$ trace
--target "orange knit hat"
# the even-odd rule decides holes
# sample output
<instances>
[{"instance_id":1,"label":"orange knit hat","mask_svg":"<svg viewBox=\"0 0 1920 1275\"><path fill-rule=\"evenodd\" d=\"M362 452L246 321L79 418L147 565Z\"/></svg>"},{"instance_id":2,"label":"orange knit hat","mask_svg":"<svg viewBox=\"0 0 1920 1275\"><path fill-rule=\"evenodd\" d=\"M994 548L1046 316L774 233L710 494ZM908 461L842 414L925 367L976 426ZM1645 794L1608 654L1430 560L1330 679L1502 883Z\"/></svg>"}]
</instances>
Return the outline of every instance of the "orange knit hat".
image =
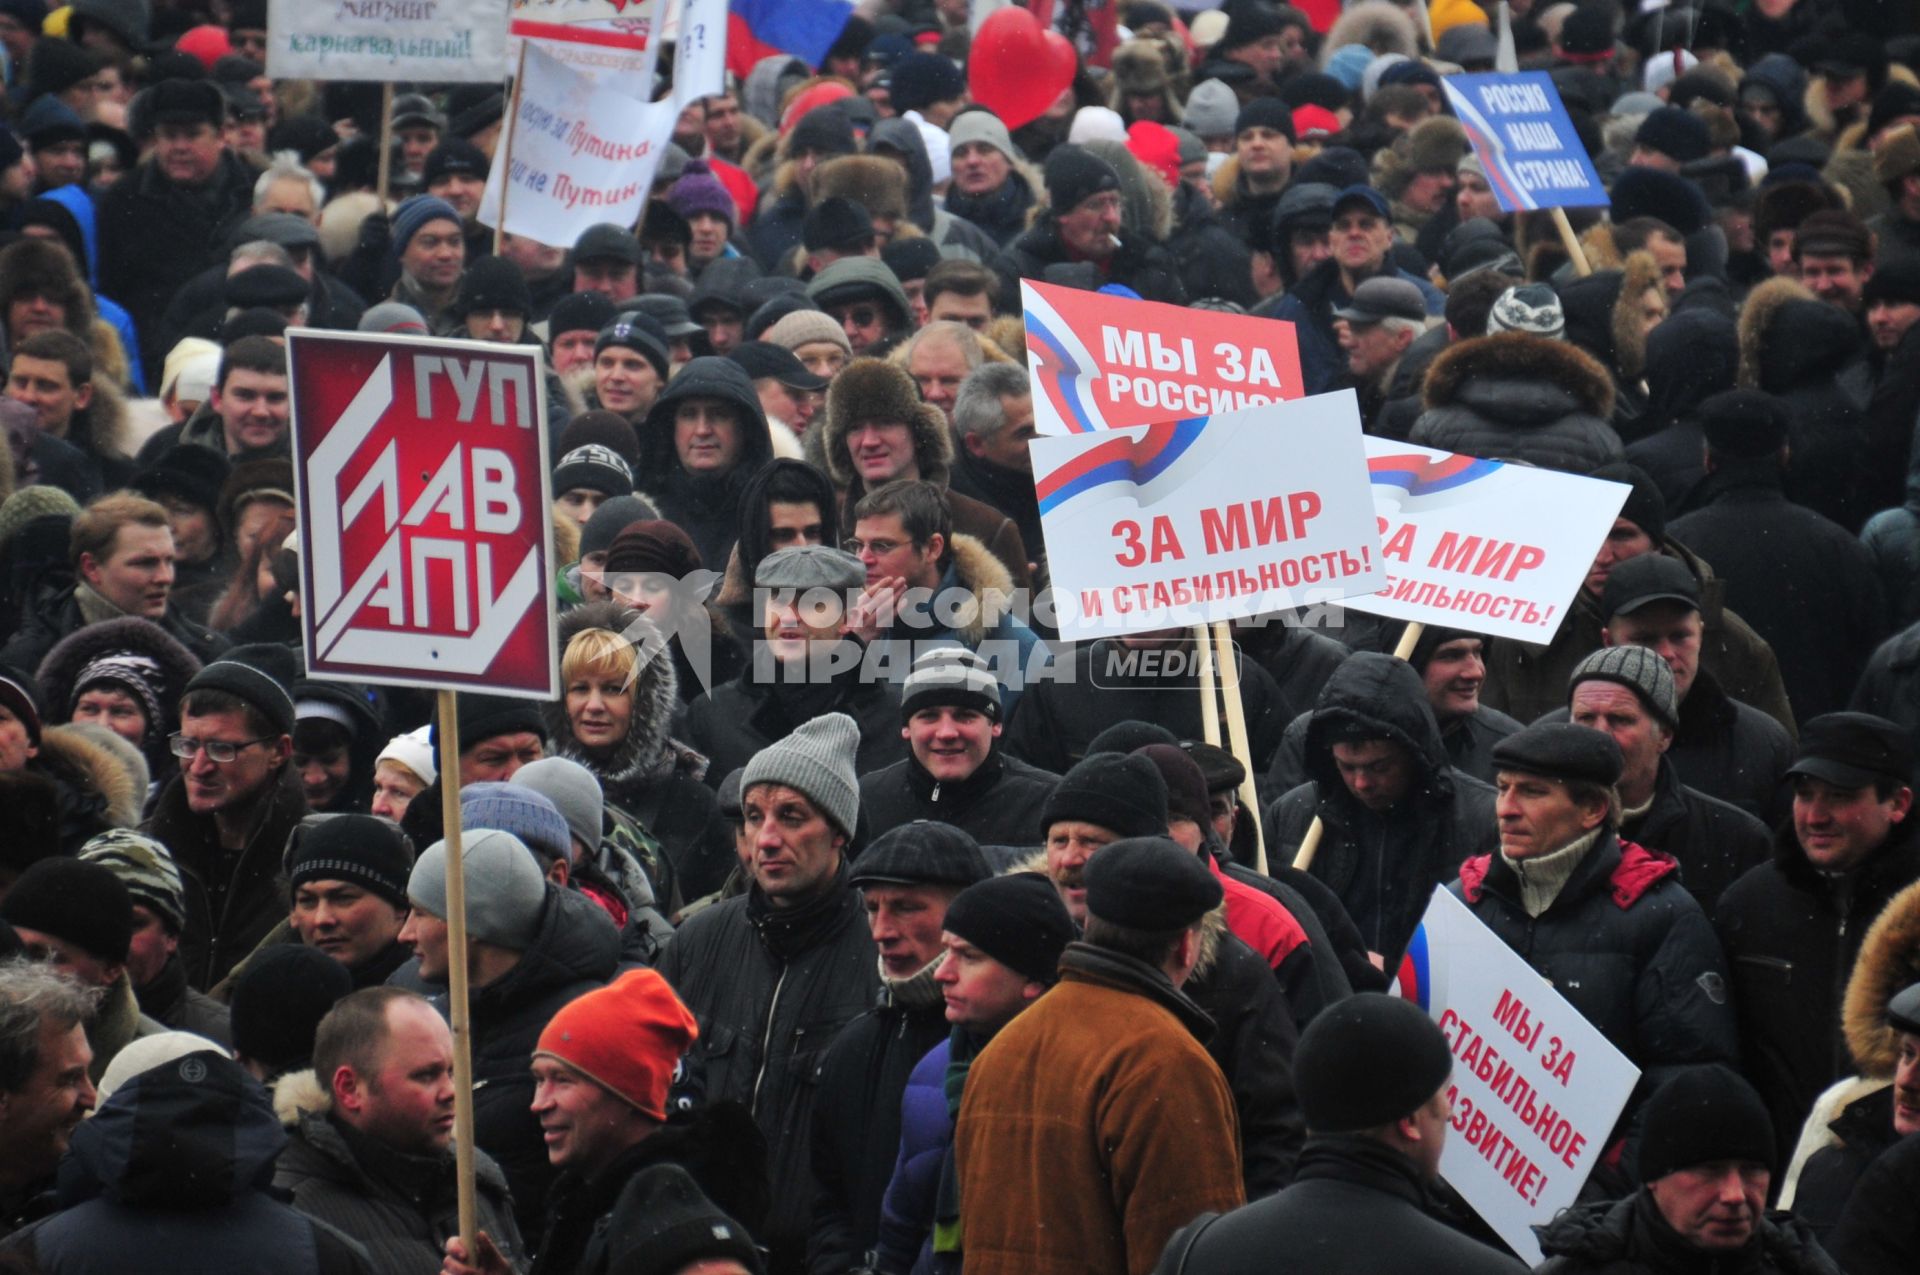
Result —
<instances>
[{"instance_id":1,"label":"orange knit hat","mask_svg":"<svg viewBox=\"0 0 1920 1275\"><path fill-rule=\"evenodd\" d=\"M548 1055L570 1066L622 1098L653 1119L664 1121L669 1086L682 1056L698 1036L697 1022L660 974L647 968L625 973L609 985L580 996L557 1012L539 1037L534 1055Z\"/></svg>"}]
</instances>

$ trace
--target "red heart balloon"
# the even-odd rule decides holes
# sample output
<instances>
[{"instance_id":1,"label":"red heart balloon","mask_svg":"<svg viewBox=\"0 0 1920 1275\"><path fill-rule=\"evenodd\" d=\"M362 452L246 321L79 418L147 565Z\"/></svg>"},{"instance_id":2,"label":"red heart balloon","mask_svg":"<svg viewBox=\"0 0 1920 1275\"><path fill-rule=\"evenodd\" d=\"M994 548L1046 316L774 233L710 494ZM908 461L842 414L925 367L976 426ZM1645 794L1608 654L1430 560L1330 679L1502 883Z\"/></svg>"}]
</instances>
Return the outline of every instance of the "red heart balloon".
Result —
<instances>
[{"instance_id":1,"label":"red heart balloon","mask_svg":"<svg viewBox=\"0 0 1920 1275\"><path fill-rule=\"evenodd\" d=\"M968 78L971 100L992 110L1010 129L1017 129L1042 115L1072 82L1074 65L1071 46L1055 33L1044 31L1029 10L1008 6L987 17L970 45ZM1061 75L1061 46L1066 52L1065 74Z\"/></svg>"},{"instance_id":2,"label":"red heart balloon","mask_svg":"<svg viewBox=\"0 0 1920 1275\"><path fill-rule=\"evenodd\" d=\"M1064 35L1050 29L1044 32L1044 39L1053 62L1053 74L1059 83L1054 95L1056 97L1070 87L1078 68L1078 55L1072 43Z\"/></svg>"}]
</instances>

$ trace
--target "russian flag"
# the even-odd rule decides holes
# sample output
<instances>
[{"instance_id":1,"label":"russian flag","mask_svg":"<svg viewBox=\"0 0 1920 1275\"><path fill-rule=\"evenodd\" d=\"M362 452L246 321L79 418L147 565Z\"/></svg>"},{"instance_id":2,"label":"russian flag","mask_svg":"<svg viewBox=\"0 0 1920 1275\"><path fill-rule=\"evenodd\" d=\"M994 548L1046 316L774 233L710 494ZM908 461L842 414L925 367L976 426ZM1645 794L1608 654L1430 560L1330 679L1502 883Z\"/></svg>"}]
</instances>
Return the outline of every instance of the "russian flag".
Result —
<instances>
[{"instance_id":1,"label":"russian flag","mask_svg":"<svg viewBox=\"0 0 1920 1275\"><path fill-rule=\"evenodd\" d=\"M780 53L791 54L818 68L855 10L850 0L729 0L727 68L743 80L760 59Z\"/></svg>"}]
</instances>

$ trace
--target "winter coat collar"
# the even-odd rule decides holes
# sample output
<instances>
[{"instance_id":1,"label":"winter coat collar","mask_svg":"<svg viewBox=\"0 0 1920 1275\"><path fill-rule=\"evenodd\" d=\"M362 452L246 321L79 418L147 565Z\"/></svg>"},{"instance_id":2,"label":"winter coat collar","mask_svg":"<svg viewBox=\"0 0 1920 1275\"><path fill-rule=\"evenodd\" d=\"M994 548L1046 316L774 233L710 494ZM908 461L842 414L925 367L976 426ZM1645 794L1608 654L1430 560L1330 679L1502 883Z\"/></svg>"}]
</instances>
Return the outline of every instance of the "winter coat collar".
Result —
<instances>
[{"instance_id":1,"label":"winter coat collar","mask_svg":"<svg viewBox=\"0 0 1920 1275\"><path fill-rule=\"evenodd\" d=\"M1085 983L1122 991L1148 999L1173 1014L1190 1033L1204 1045L1216 1031L1215 1021L1182 991L1174 986L1164 972L1135 958L1077 940L1066 947L1060 961L1060 975L1062 983Z\"/></svg>"},{"instance_id":2,"label":"winter coat collar","mask_svg":"<svg viewBox=\"0 0 1920 1275\"><path fill-rule=\"evenodd\" d=\"M1784 1213L1763 1216L1752 1240L1741 1249L1729 1254L1710 1254L1692 1247L1667 1225L1644 1187L1625 1199L1575 1207L1561 1213L1549 1224L1535 1229L1549 1257L1568 1256L1582 1269L1611 1269L1616 1266L1672 1272L1676 1275L1743 1275L1780 1272L1790 1275L1816 1275L1837 1270L1802 1224Z\"/></svg>"},{"instance_id":3,"label":"winter coat collar","mask_svg":"<svg viewBox=\"0 0 1920 1275\"><path fill-rule=\"evenodd\" d=\"M1459 342L1434 359L1423 389L1424 406L1429 409L1464 404L1507 423L1521 426L1558 420L1571 411L1580 411L1606 420L1612 413L1615 394L1611 377L1593 356L1567 342L1543 342L1524 334L1505 333Z\"/></svg>"},{"instance_id":4,"label":"winter coat collar","mask_svg":"<svg viewBox=\"0 0 1920 1275\"><path fill-rule=\"evenodd\" d=\"M1900 1052L1900 1036L1887 1020L1886 1007L1894 995L1920 980L1920 882L1904 888L1888 902L1865 936L1846 989L1841 1018L1848 1049L1864 1076L1891 1080Z\"/></svg>"},{"instance_id":5,"label":"winter coat collar","mask_svg":"<svg viewBox=\"0 0 1920 1275\"><path fill-rule=\"evenodd\" d=\"M476 1034L484 1033L489 1022L500 1022L522 1007L566 984L588 981L599 985L610 979L619 967L619 934L605 911L591 899L576 891L548 885L539 928L533 943L513 968L495 982L474 991L473 1004Z\"/></svg>"},{"instance_id":6,"label":"winter coat collar","mask_svg":"<svg viewBox=\"0 0 1920 1275\"><path fill-rule=\"evenodd\" d=\"M848 870L844 858L831 884L818 895L793 907L775 909L757 884L750 887L747 902L747 915L759 939L776 960L788 961L825 944L848 925L857 922L861 905L859 896L848 883Z\"/></svg>"},{"instance_id":7,"label":"winter coat collar","mask_svg":"<svg viewBox=\"0 0 1920 1275\"><path fill-rule=\"evenodd\" d=\"M1004 772L1003 756L996 744L975 771L964 779L943 781L935 778L910 750L906 761L906 779L910 789L921 802L937 805L948 811L960 809L969 805L981 795L992 790Z\"/></svg>"},{"instance_id":8,"label":"winter coat collar","mask_svg":"<svg viewBox=\"0 0 1920 1275\"><path fill-rule=\"evenodd\" d=\"M1433 1205L1431 1195L1421 1179L1418 1167L1411 1159L1370 1138L1347 1135L1315 1135L1308 1138L1301 1153L1296 1174L1296 1181L1321 1180L1337 1181L1361 1186L1397 1197L1425 1211Z\"/></svg>"},{"instance_id":9,"label":"winter coat collar","mask_svg":"<svg viewBox=\"0 0 1920 1275\"><path fill-rule=\"evenodd\" d=\"M1678 871L1678 861L1663 851L1650 850L1606 833L1576 869L1548 912L1552 912L1588 895L1605 890L1619 909L1627 910L1661 880ZM1460 878L1468 903L1477 903L1488 889L1512 901L1519 898L1518 881L1498 853L1472 857L1461 865Z\"/></svg>"},{"instance_id":10,"label":"winter coat collar","mask_svg":"<svg viewBox=\"0 0 1920 1275\"><path fill-rule=\"evenodd\" d=\"M573 737L564 698L544 704L543 713L558 755L574 760L592 771L605 785L657 781L679 772L703 777L707 759L669 735L673 716L679 705L677 672L665 646L642 665L633 686L630 725L626 736L610 753L595 755L581 748ZM563 651L575 636L592 628L621 632L640 614L613 602L588 603L562 615L558 622L557 646Z\"/></svg>"},{"instance_id":11,"label":"winter coat collar","mask_svg":"<svg viewBox=\"0 0 1920 1275\"><path fill-rule=\"evenodd\" d=\"M916 614L909 616L905 607L887 635L915 641L935 641L951 638L972 650L1007 616L1014 588L1011 574L978 538L957 532L951 538L950 559L937 585L920 605L908 604ZM958 589L968 596L963 604L945 603L957 620L957 627L943 626L933 619L935 598L945 598Z\"/></svg>"}]
</instances>

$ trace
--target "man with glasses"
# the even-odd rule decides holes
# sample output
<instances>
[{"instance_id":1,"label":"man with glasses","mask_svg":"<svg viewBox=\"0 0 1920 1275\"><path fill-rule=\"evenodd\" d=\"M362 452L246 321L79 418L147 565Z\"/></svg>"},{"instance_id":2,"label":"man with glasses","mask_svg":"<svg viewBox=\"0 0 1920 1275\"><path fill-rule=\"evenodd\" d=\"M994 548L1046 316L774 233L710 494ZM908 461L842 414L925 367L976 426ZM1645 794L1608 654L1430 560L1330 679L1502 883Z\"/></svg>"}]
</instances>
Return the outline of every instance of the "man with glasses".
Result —
<instances>
[{"instance_id":1,"label":"man with glasses","mask_svg":"<svg viewBox=\"0 0 1920 1275\"><path fill-rule=\"evenodd\" d=\"M1145 299L1184 305L1188 299L1175 262L1162 244L1148 237L1146 229L1125 226L1120 179L1114 167L1087 149L1071 144L1058 147L1048 155L1044 175L1050 206L1045 216L1008 246L993 265L1003 279L1000 296L1019 297L1019 278L1046 279L1048 266L1092 265L1098 285L1122 284Z\"/></svg>"},{"instance_id":2,"label":"man with glasses","mask_svg":"<svg viewBox=\"0 0 1920 1275\"><path fill-rule=\"evenodd\" d=\"M259 668L232 658L210 662L188 684L181 704L180 727L169 742L181 770L162 791L146 831L170 849L184 877L188 907L179 951L191 985L204 990L220 980L287 916L281 852L307 809L302 788L290 764L295 707L285 687Z\"/></svg>"}]
</instances>

